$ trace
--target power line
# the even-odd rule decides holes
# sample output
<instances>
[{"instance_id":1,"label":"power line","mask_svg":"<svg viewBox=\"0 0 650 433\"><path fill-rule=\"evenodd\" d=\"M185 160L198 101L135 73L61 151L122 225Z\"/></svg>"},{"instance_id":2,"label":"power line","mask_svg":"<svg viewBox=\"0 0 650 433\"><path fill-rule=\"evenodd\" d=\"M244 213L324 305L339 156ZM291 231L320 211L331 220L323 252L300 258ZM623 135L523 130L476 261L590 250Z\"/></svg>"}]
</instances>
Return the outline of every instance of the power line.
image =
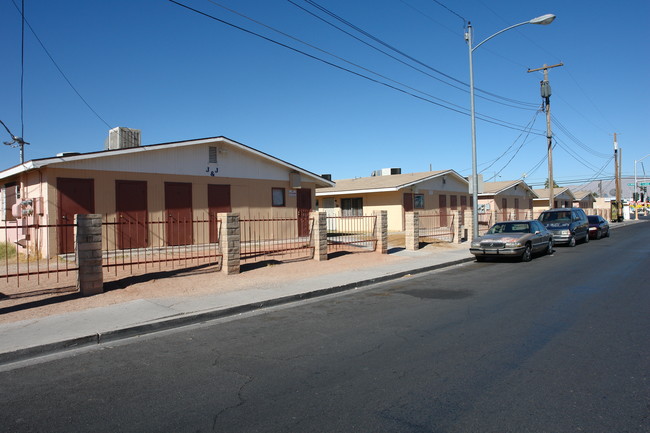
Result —
<instances>
[{"instance_id":1,"label":"power line","mask_svg":"<svg viewBox=\"0 0 650 433\"><path fill-rule=\"evenodd\" d=\"M260 38L272 43L328 65L340 70L347 72L359 77L411 96L418 99L441 107L457 113L469 116L468 112L456 109L415 94L400 88L360 73L331 62L268 37L234 24L173 0L168 1L193 12L249 34ZM512 124L508 122L492 118L488 116L482 115L476 117L485 122L490 123L510 129L519 130L523 130L521 126Z\"/></svg>"},{"instance_id":2,"label":"power line","mask_svg":"<svg viewBox=\"0 0 650 433\"><path fill-rule=\"evenodd\" d=\"M427 64L426 64L369 33L312 0L304 0L304 1L333 18L392 51L440 75L466 87L470 87L468 84ZM286 0L291 4L367 46L397 61L442 83L468 94L469 90L458 86L441 79L413 66L378 48L314 13L296 3L292 0ZM501 100L520 105L521 107L507 104L478 95L477 96L486 100L515 108L524 109L532 109L522 107L536 107L536 104L505 97L477 88L474 90Z\"/></svg>"},{"instance_id":3,"label":"power line","mask_svg":"<svg viewBox=\"0 0 650 433\"><path fill-rule=\"evenodd\" d=\"M597 157L602 158L609 158L611 155L598 152L594 150L574 136L556 117L552 115L553 124L558 127L558 129L564 133L568 138L580 147L585 151Z\"/></svg>"},{"instance_id":4,"label":"power line","mask_svg":"<svg viewBox=\"0 0 650 433\"><path fill-rule=\"evenodd\" d=\"M28 21L26 19L14 1L12 0L12 2L21 15L23 21L28 27L49 58L68 84L77 95L83 102L95 115L98 119L104 123L107 127L112 128L90 105L86 100L75 87L68 78L59 66L47 49ZM22 101L22 95L21 98Z\"/></svg>"},{"instance_id":5,"label":"power line","mask_svg":"<svg viewBox=\"0 0 650 433\"><path fill-rule=\"evenodd\" d=\"M543 111L540 108L535 114L527 126L529 128L526 135L522 141L521 145L519 146L511 157L498 172L495 173L493 177L487 180L496 178L512 161L523 147L525 145L532 130L532 128L539 114ZM487 167L480 172L483 172L487 170L495 164L499 160L510 150L523 134L523 131L508 148L496 159Z\"/></svg>"},{"instance_id":6,"label":"power line","mask_svg":"<svg viewBox=\"0 0 650 433\"><path fill-rule=\"evenodd\" d=\"M457 13L439 1L437 0L432 0L432 1L441 6L447 10L451 13L459 18L463 21L463 25L465 26L467 22L467 19Z\"/></svg>"}]
</instances>

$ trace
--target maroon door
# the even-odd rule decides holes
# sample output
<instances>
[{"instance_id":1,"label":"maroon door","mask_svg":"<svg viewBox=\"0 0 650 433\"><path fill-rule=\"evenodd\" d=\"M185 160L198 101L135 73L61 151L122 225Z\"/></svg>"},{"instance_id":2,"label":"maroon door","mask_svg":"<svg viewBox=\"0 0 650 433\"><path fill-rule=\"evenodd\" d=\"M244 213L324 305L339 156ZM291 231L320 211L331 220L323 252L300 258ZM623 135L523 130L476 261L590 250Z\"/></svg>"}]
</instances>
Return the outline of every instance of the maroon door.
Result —
<instances>
[{"instance_id":1,"label":"maroon door","mask_svg":"<svg viewBox=\"0 0 650 433\"><path fill-rule=\"evenodd\" d=\"M181 245L191 245L193 241L192 208L192 183L183 183L165 182L165 198L166 220L166 235L167 239L166 244L170 246Z\"/></svg>"},{"instance_id":2,"label":"maroon door","mask_svg":"<svg viewBox=\"0 0 650 433\"><path fill-rule=\"evenodd\" d=\"M446 195L441 194L439 197L439 202L440 222L440 226L442 227L446 227L447 225L447 213L448 215Z\"/></svg>"},{"instance_id":3,"label":"maroon door","mask_svg":"<svg viewBox=\"0 0 650 433\"><path fill-rule=\"evenodd\" d=\"M507 198L502 198L502 206L501 204L502 210L502 221L507 221L508 219L508 213L507 202Z\"/></svg>"},{"instance_id":4,"label":"maroon door","mask_svg":"<svg viewBox=\"0 0 650 433\"><path fill-rule=\"evenodd\" d=\"M58 250L61 254L74 252L74 214L91 214L95 212L94 201L94 179L64 178L57 178L58 202L58 207L57 224L60 224L57 231L58 237Z\"/></svg>"},{"instance_id":5,"label":"maroon door","mask_svg":"<svg viewBox=\"0 0 650 433\"><path fill-rule=\"evenodd\" d=\"M297 206L298 228L298 235L302 237L303 236L309 236L309 218L312 207L311 196L311 189L307 188L302 188L297 190Z\"/></svg>"},{"instance_id":6,"label":"maroon door","mask_svg":"<svg viewBox=\"0 0 650 433\"><path fill-rule=\"evenodd\" d=\"M519 219L525 218L526 217L521 215L521 210L519 207L519 200L520 199L516 198L514 200L514 209L516 217L514 218Z\"/></svg>"},{"instance_id":7,"label":"maroon door","mask_svg":"<svg viewBox=\"0 0 650 433\"><path fill-rule=\"evenodd\" d=\"M217 213L230 212L232 211L231 205L230 185L216 185L208 184L208 204L209 226L209 239L210 243L214 243L218 242L218 222Z\"/></svg>"},{"instance_id":8,"label":"maroon door","mask_svg":"<svg viewBox=\"0 0 650 433\"><path fill-rule=\"evenodd\" d=\"M119 249L139 248L143 248L148 245L147 228L148 215L147 208L147 181L136 181L116 180L116 211L118 220L117 231L117 241Z\"/></svg>"}]
</instances>

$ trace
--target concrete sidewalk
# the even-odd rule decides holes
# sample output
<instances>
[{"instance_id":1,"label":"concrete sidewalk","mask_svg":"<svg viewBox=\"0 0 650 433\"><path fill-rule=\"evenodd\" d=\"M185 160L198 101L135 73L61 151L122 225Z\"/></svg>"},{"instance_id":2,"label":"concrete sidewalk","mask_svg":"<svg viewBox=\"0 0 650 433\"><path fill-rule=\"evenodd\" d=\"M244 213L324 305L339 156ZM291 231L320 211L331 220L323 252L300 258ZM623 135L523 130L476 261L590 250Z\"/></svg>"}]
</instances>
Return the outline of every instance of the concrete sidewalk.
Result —
<instances>
[{"instance_id":1,"label":"concrete sidewalk","mask_svg":"<svg viewBox=\"0 0 650 433\"><path fill-rule=\"evenodd\" d=\"M472 261L474 257L469 252L469 243L451 248L427 248L416 251L401 250L390 255L401 258L396 261L349 270L331 272L312 277L288 279L279 283L271 281L260 282L238 290L203 295L142 299L101 307L15 322L0 324L0 365L76 348L93 345L238 314L263 308L345 291L414 274L421 273ZM645 220L631 220L612 224L610 228L615 229L635 223L649 222ZM279 265L276 272L283 273L283 265ZM309 261L300 266L316 265Z\"/></svg>"},{"instance_id":2,"label":"concrete sidewalk","mask_svg":"<svg viewBox=\"0 0 650 433\"><path fill-rule=\"evenodd\" d=\"M196 296L143 299L101 307L15 322L0 324L0 365L76 348L93 345L238 314L263 308L340 292L402 277L407 275L425 272L474 260L467 247L444 249L424 249L417 251L402 250L391 254L402 259L392 263L298 279L289 280L280 284L258 285L239 290ZM282 273L282 264L277 269Z\"/></svg>"}]
</instances>

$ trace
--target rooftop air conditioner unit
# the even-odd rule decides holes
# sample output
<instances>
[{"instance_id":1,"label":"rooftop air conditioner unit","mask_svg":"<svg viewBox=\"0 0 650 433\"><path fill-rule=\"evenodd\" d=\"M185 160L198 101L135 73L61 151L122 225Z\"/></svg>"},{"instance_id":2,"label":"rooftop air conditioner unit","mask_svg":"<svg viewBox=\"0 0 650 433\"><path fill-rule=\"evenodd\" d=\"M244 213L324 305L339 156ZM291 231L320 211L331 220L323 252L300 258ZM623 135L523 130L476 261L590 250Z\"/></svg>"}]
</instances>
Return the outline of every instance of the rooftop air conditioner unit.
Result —
<instances>
[{"instance_id":1,"label":"rooftop air conditioner unit","mask_svg":"<svg viewBox=\"0 0 650 433\"><path fill-rule=\"evenodd\" d=\"M110 150L139 147L141 143L141 130L122 127L117 127L109 130L109 135L105 143L105 149Z\"/></svg>"}]
</instances>

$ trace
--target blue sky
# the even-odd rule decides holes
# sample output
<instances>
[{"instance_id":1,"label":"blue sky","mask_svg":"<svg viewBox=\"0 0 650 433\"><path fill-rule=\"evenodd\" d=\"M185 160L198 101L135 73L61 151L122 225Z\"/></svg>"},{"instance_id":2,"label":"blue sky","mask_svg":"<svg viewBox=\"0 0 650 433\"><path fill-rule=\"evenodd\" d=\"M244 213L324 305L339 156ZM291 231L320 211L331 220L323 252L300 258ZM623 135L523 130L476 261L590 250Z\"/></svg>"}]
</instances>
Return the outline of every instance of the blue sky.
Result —
<instances>
[{"instance_id":1,"label":"blue sky","mask_svg":"<svg viewBox=\"0 0 650 433\"><path fill-rule=\"evenodd\" d=\"M319 174L331 173L334 179L368 176L375 169L398 166L405 172L453 169L464 175L472 174L468 84L468 51L463 37L464 19L472 22L476 43L505 27L548 13L558 16L549 26L525 25L501 34L474 52L475 87L496 96L476 99L476 112L501 124L477 121L478 162L485 179L507 180L525 177L533 186L547 179L545 121L538 87L542 72L528 73L527 69L563 62L565 66L551 69L553 129L557 142L554 152L554 177L560 185L613 176L613 132L617 132L623 155L623 175L634 175L634 161L650 153L650 86L648 82L650 29L636 18L650 16L650 1L604 1L372 0L223 0L177 0L190 7L330 63L326 63L163 0L61 1L25 0L25 17L83 101L67 82L27 26L25 30L24 69L21 64L20 0L0 0L0 57L0 118L17 136L24 130L26 160L51 156L63 151L101 151L109 127L124 126L142 130L143 145L223 135ZM0 169L19 163L18 150L0 144ZM318 9L317 4L364 31L365 35ZM361 42L311 14L331 22L365 42ZM650 157L637 166L650 174ZM21 124L21 68L24 74ZM10 137L1 129L1 142ZM392 58L367 45L389 52Z\"/></svg>"}]
</instances>

